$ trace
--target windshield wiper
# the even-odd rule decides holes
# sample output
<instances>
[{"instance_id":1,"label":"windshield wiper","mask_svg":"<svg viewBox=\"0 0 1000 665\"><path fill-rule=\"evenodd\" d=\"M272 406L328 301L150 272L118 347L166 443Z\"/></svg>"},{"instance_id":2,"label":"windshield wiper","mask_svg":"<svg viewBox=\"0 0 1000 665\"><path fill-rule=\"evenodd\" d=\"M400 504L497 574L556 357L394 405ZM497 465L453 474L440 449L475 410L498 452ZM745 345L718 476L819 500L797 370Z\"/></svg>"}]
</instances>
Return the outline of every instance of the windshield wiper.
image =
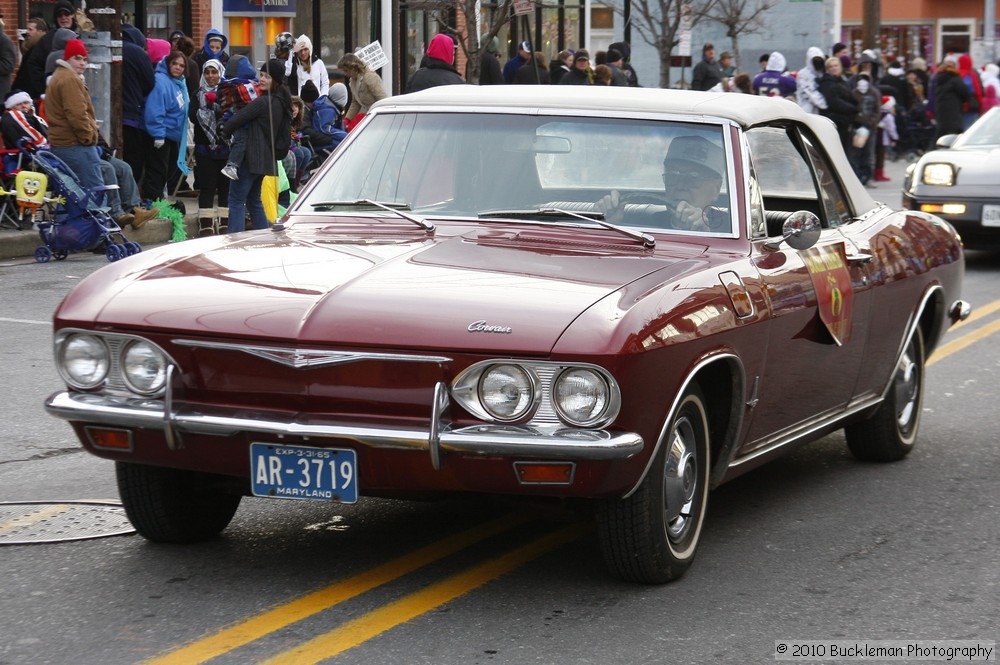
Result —
<instances>
[{"instance_id":1,"label":"windshield wiper","mask_svg":"<svg viewBox=\"0 0 1000 665\"><path fill-rule=\"evenodd\" d=\"M655 238L648 234L636 231L604 221L604 213L595 211L583 213L575 212L553 207L547 207L530 210L504 210L486 211L479 213L478 218L498 217L503 218L560 217L571 217L594 223L638 241L644 246L650 248L655 247Z\"/></svg>"},{"instance_id":2,"label":"windshield wiper","mask_svg":"<svg viewBox=\"0 0 1000 665\"><path fill-rule=\"evenodd\" d=\"M395 214L419 226L423 229L429 232L435 229L434 224L423 219L415 215L403 212L410 209L409 204L397 203L387 203L376 201L369 199L360 199L356 200L336 201L322 201L309 204L315 210L327 207L355 207L366 206L375 207Z\"/></svg>"}]
</instances>

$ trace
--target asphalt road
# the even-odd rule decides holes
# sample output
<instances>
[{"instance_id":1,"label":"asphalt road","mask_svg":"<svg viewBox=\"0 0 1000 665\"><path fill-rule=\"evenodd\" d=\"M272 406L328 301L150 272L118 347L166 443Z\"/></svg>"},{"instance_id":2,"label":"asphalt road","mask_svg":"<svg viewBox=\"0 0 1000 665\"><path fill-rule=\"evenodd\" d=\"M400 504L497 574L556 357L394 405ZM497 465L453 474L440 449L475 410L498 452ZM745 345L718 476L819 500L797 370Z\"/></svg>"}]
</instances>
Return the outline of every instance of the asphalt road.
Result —
<instances>
[{"instance_id":1,"label":"asphalt road","mask_svg":"<svg viewBox=\"0 0 1000 665\"><path fill-rule=\"evenodd\" d=\"M1000 619L1000 469L996 433L1000 428L995 389L1000 358L1000 253L969 252L965 297L975 305L974 319L951 332L929 366L920 441L914 453L897 465L861 464L850 458L839 432L713 491L698 559L682 580L659 588L620 583L606 574L587 515L576 507L472 498L419 502L364 500L355 506L331 507L304 502L245 499L232 525L214 542L185 547L157 546L132 535L46 545L0 546L0 664L183 663L313 662L403 664L640 663L773 663L776 640L996 640ZM40 404L60 383L51 361L49 317L60 296L80 277L104 263L102 258L80 255L55 265L0 264L0 386L0 501L116 499L112 465L81 452L67 425L45 415Z\"/></svg>"}]
</instances>

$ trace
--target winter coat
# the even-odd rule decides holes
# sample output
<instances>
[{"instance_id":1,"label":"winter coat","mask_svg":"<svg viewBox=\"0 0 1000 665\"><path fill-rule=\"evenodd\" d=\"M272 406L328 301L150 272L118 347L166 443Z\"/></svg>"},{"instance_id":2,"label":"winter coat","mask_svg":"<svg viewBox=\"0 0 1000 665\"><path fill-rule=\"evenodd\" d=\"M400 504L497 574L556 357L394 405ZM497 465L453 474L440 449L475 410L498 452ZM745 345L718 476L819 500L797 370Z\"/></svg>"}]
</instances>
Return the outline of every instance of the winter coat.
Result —
<instances>
[{"instance_id":1,"label":"winter coat","mask_svg":"<svg viewBox=\"0 0 1000 665\"><path fill-rule=\"evenodd\" d=\"M786 67L786 60L780 52L773 52L770 56L764 71L755 76L752 82L752 89L755 94L766 96L791 97L796 93L796 82L794 77L783 73Z\"/></svg>"},{"instance_id":2,"label":"winter coat","mask_svg":"<svg viewBox=\"0 0 1000 665\"><path fill-rule=\"evenodd\" d=\"M186 146L189 98L186 84L183 75L176 78L170 76L166 58L157 63L154 87L147 99L144 114L146 132L155 140L165 138Z\"/></svg>"},{"instance_id":3,"label":"winter coat","mask_svg":"<svg viewBox=\"0 0 1000 665\"><path fill-rule=\"evenodd\" d=\"M528 84L528 85L541 84L547 85L551 83L551 79L548 70L540 65L536 69L533 65L534 59L523 65L516 73L514 79L515 84L523 85Z\"/></svg>"},{"instance_id":4,"label":"winter coat","mask_svg":"<svg viewBox=\"0 0 1000 665\"><path fill-rule=\"evenodd\" d=\"M98 144L98 129L95 110L88 90L82 78L73 71L68 63L60 59L46 89L45 105L46 117L49 127L49 143L54 147L95 146Z\"/></svg>"},{"instance_id":5,"label":"winter coat","mask_svg":"<svg viewBox=\"0 0 1000 665\"><path fill-rule=\"evenodd\" d=\"M691 89L694 90L706 91L710 90L721 82L723 77L722 65L717 60L704 58L694 67L692 74Z\"/></svg>"},{"instance_id":6,"label":"winter coat","mask_svg":"<svg viewBox=\"0 0 1000 665\"><path fill-rule=\"evenodd\" d=\"M559 84L562 85L593 85L589 75L589 74L586 70L582 71L574 67L562 77Z\"/></svg>"},{"instance_id":7,"label":"winter coat","mask_svg":"<svg viewBox=\"0 0 1000 665\"><path fill-rule=\"evenodd\" d=\"M18 54L17 49L4 31L0 29L0 99L4 99L11 90L12 78L13 73L17 66L18 62Z\"/></svg>"},{"instance_id":8,"label":"winter coat","mask_svg":"<svg viewBox=\"0 0 1000 665\"><path fill-rule=\"evenodd\" d=\"M207 31L203 43L202 49L195 53L192 58L197 64L200 71L208 60L213 59L219 60L224 66L227 65L230 56L226 51L228 44L228 38L221 32L213 28ZM222 50L217 54L213 54L209 48L209 39L213 37L218 37L222 39Z\"/></svg>"},{"instance_id":9,"label":"winter coat","mask_svg":"<svg viewBox=\"0 0 1000 665\"><path fill-rule=\"evenodd\" d=\"M483 49L480 55L480 70L479 85L498 85L504 83L501 66L497 57L493 52Z\"/></svg>"},{"instance_id":10,"label":"winter coat","mask_svg":"<svg viewBox=\"0 0 1000 665\"><path fill-rule=\"evenodd\" d=\"M890 68L885 75L878 80L878 87L882 95L887 95L895 98L896 108L904 112L909 110L913 106L914 95L912 86L906 79L903 70L894 68Z\"/></svg>"},{"instance_id":11,"label":"winter coat","mask_svg":"<svg viewBox=\"0 0 1000 665\"><path fill-rule=\"evenodd\" d=\"M348 80L351 94L351 103L346 114L347 119L353 119L359 113L367 113L369 109L375 102L388 96L385 90L381 79L375 72L367 70L359 78L352 77Z\"/></svg>"},{"instance_id":12,"label":"winter coat","mask_svg":"<svg viewBox=\"0 0 1000 665\"><path fill-rule=\"evenodd\" d=\"M291 97L283 87L271 94L264 93L234 114L223 126L222 132L223 138L228 138L240 127L248 126L246 150L241 169L246 168L248 173L255 176L277 175L276 162L284 157L281 153L282 145L287 153L291 135Z\"/></svg>"},{"instance_id":13,"label":"winter coat","mask_svg":"<svg viewBox=\"0 0 1000 665\"><path fill-rule=\"evenodd\" d=\"M434 87L449 85L466 84L455 68L444 61L434 58L427 58L427 64L416 71L407 83L406 94Z\"/></svg>"},{"instance_id":14,"label":"winter coat","mask_svg":"<svg viewBox=\"0 0 1000 665\"><path fill-rule=\"evenodd\" d=\"M877 87L870 85L867 91L863 93L855 87L853 94L858 103L858 111L854 121L856 125L863 126L874 132L881 117L881 97Z\"/></svg>"},{"instance_id":15,"label":"winter coat","mask_svg":"<svg viewBox=\"0 0 1000 665\"><path fill-rule=\"evenodd\" d=\"M809 113L819 113L828 107L826 101L819 89L818 80L824 70L823 64L817 69L813 62L814 57L825 60L822 50L817 47L810 47L807 52L805 67L799 70L796 79L796 101L802 109Z\"/></svg>"},{"instance_id":16,"label":"winter coat","mask_svg":"<svg viewBox=\"0 0 1000 665\"><path fill-rule=\"evenodd\" d=\"M300 94L301 86L311 79L319 92L320 97L326 97L329 92L330 83L327 69L323 61L316 55L311 56L310 70L308 73L302 65L294 54L290 55L286 67L286 82L293 96Z\"/></svg>"},{"instance_id":17,"label":"winter coat","mask_svg":"<svg viewBox=\"0 0 1000 665\"><path fill-rule=\"evenodd\" d=\"M819 78L819 90L827 104L827 108L820 111L820 114L831 119L835 124L842 135L846 135L858 111L858 103L847 84L842 78L834 76L825 71Z\"/></svg>"},{"instance_id":18,"label":"winter coat","mask_svg":"<svg viewBox=\"0 0 1000 665\"><path fill-rule=\"evenodd\" d=\"M122 123L126 126L144 128L144 114L146 99L152 90L155 82L153 66L145 50L146 39L141 30L131 25L122 25Z\"/></svg>"},{"instance_id":19,"label":"winter coat","mask_svg":"<svg viewBox=\"0 0 1000 665\"><path fill-rule=\"evenodd\" d=\"M937 136L962 133L964 129L962 114L964 105L968 101L970 94L966 85L959 74L955 71L950 69L942 69L937 72L932 80L932 92L934 108L934 115L938 129Z\"/></svg>"},{"instance_id":20,"label":"winter coat","mask_svg":"<svg viewBox=\"0 0 1000 665\"><path fill-rule=\"evenodd\" d=\"M336 147L345 138L347 134L343 127L341 116L334 104L328 97L319 97L313 104L312 109L306 108L303 117L303 125L302 132L308 139L313 148Z\"/></svg>"},{"instance_id":21,"label":"winter coat","mask_svg":"<svg viewBox=\"0 0 1000 665\"><path fill-rule=\"evenodd\" d=\"M213 95L217 95L218 86L213 87L208 85L203 74L200 79L200 84L195 96L191 98L189 108L189 118L192 122L194 130L193 136L195 147L195 154L207 156L213 159L223 159L227 157L230 151L228 145L222 140L220 133L222 122L222 112L219 104ZM210 60L206 64L211 63L215 64L222 74L223 67L218 60Z\"/></svg>"},{"instance_id":22,"label":"winter coat","mask_svg":"<svg viewBox=\"0 0 1000 665\"><path fill-rule=\"evenodd\" d=\"M45 64L48 52L43 45L44 37L51 33L47 33L34 41L34 45L25 52L11 89L19 89L28 93L32 98L38 100L45 92Z\"/></svg>"},{"instance_id":23,"label":"winter coat","mask_svg":"<svg viewBox=\"0 0 1000 665\"><path fill-rule=\"evenodd\" d=\"M504 65L502 72L504 82L509 84L513 83L516 72L526 63L526 59L519 54L517 54Z\"/></svg>"},{"instance_id":24,"label":"winter coat","mask_svg":"<svg viewBox=\"0 0 1000 665\"><path fill-rule=\"evenodd\" d=\"M35 145L47 144L48 126L44 120L30 111L26 113L12 109L5 111L0 121L0 133L2 133L4 147L9 150L19 150L20 139L27 139L28 143Z\"/></svg>"},{"instance_id":25,"label":"winter coat","mask_svg":"<svg viewBox=\"0 0 1000 665\"><path fill-rule=\"evenodd\" d=\"M970 56L966 54L962 54L959 58L959 63L958 72L969 91L970 95L963 107L963 111L967 113L981 113L983 105L983 89L981 80L979 74L972 67L972 60Z\"/></svg>"}]
</instances>

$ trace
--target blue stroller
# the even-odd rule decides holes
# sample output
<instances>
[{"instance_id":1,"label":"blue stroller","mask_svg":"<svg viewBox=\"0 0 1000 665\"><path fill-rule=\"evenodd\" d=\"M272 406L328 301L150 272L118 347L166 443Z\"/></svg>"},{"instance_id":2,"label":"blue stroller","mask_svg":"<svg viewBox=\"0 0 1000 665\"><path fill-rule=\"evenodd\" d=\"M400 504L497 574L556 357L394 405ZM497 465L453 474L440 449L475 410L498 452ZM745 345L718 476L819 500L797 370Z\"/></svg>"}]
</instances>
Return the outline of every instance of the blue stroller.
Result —
<instances>
[{"instance_id":1,"label":"blue stroller","mask_svg":"<svg viewBox=\"0 0 1000 665\"><path fill-rule=\"evenodd\" d=\"M47 176L49 188L63 206L57 211L53 221L40 221L37 225L43 245L36 249L34 255L36 262L45 263L54 257L57 261L65 259L71 251L91 251L104 244L106 258L112 262L141 251L141 245L124 237L120 227L110 215L110 209L104 206L104 193L117 185L97 187L90 191L84 189L75 175L64 162L49 150L39 149L32 153L35 168Z\"/></svg>"}]
</instances>

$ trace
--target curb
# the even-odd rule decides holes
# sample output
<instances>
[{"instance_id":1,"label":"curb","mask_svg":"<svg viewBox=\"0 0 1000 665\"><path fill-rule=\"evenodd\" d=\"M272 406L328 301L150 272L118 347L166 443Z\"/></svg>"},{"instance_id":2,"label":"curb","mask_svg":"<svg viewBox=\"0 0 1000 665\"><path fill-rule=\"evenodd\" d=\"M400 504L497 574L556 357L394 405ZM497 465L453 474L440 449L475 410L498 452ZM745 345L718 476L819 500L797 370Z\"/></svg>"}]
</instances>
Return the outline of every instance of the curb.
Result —
<instances>
[{"instance_id":1,"label":"curb","mask_svg":"<svg viewBox=\"0 0 1000 665\"><path fill-rule=\"evenodd\" d=\"M0 229L0 259L28 258L33 257L36 249L43 244L37 231L31 230L16 231L5 229ZM165 243L170 241L173 235L173 223L167 218L153 218L137 230L127 227L123 228L123 233L127 239L138 243L143 246L151 246ZM185 215L185 231L189 239L197 237L198 231L197 213Z\"/></svg>"}]
</instances>

